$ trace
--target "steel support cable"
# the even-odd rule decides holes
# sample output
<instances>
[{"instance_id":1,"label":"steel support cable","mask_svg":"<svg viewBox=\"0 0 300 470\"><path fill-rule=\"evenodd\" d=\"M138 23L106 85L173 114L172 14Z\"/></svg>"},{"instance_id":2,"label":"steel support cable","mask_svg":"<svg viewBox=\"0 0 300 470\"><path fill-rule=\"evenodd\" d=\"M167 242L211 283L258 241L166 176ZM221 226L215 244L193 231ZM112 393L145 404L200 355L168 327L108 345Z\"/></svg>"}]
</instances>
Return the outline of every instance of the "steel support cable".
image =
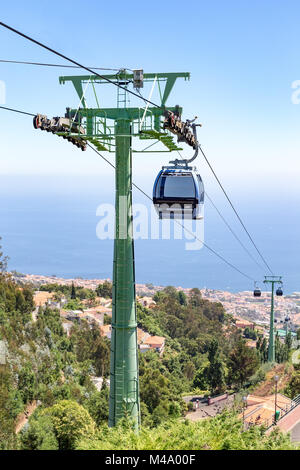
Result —
<instances>
[{"instance_id":1,"label":"steel support cable","mask_svg":"<svg viewBox=\"0 0 300 470\"><path fill-rule=\"evenodd\" d=\"M127 88L120 85L116 83L112 80L106 77L101 75L90 68L85 66L74 60L57 51L42 43L25 34L6 24L0 21L0 25L7 29L28 40L43 48L68 61L81 68L86 70L92 74L97 76L102 79L137 97L141 100L141 96L137 93L127 89ZM147 102L155 107L160 108L162 107L145 98L142 99Z\"/></svg>"},{"instance_id":2,"label":"steel support cable","mask_svg":"<svg viewBox=\"0 0 300 470\"><path fill-rule=\"evenodd\" d=\"M205 196L207 197L214 208L223 221L240 245L248 255L256 264L258 267L264 271L264 269L262 265L257 262L257 261L250 252L245 246L231 227L230 225L218 209L217 207L209 196L206 190L205 192Z\"/></svg>"},{"instance_id":3,"label":"steel support cable","mask_svg":"<svg viewBox=\"0 0 300 470\"><path fill-rule=\"evenodd\" d=\"M206 248L233 269L248 279L256 282L253 278L249 276L224 258L223 256L218 253L197 237L196 238L195 234L188 229L182 224L176 220L174 221L179 225L196 240L203 244ZM115 166L97 150L87 141L87 146L93 150L96 153L107 163L115 170ZM6 107L0 106L0 109L3 109L22 114L33 116L35 116L34 114L14 109ZM132 183L133 186L152 202L152 198L144 191L138 186L134 183Z\"/></svg>"},{"instance_id":4,"label":"steel support cable","mask_svg":"<svg viewBox=\"0 0 300 470\"><path fill-rule=\"evenodd\" d=\"M53 53L58 56L74 64L75 65L84 69L104 80L135 96L158 108L162 107L151 101L141 97L141 95L130 90L99 74L90 68L85 66L74 60L57 51L42 43L19 31L12 27L0 21L0 25L22 37ZM220 181L215 173L208 160L200 145L199 144L199 148L205 159L218 182L227 199L247 234L253 245L269 271L273 274L273 272L257 247L254 241L237 212L222 185Z\"/></svg>"},{"instance_id":5,"label":"steel support cable","mask_svg":"<svg viewBox=\"0 0 300 470\"><path fill-rule=\"evenodd\" d=\"M51 67L72 68L82 68L76 65L70 65L56 64L48 63L32 62L26 61L8 60L0 59L0 63L4 63L21 64L27 65L44 66ZM94 67L90 67L96 70L102 70L106 71L107 70L114 71L118 71L121 69L119 68L112 68ZM125 68L129 71L131 69Z\"/></svg>"},{"instance_id":6,"label":"steel support cable","mask_svg":"<svg viewBox=\"0 0 300 470\"><path fill-rule=\"evenodd\" d=\"M181 223L177 220L175 218L174 222L175 222L179 225L188 233L193 236L195 240L199 241L201 243L211 252L233 269L248 279L252 281L255 281L252 277L243 272L238 268L228 261L221 255L201 240L192 232L188 229ZM90 144L87 141L87 145L97 154L113 168L115 169L115 166ZM137 185L134 183L131 184L147 198L152 202L152 198L143 190Z\"/></svg>"},{"instance_id":7,"label":"steel support cable","mask_svg":"<svg viewBox=\"0 0 300 470\"><path fill-rule=\"evenodd\" d=\"M35 114L30 113L18 110L15 109L2 106L0 106L1 109L7 110L18 113L32 116L35 116Z\"/></svg>"},{"instance_id":8,"label":"steel support cable","mask_svg":"<svg viewBox=\"0 0 300 470\"><path fill-rule=\"evenodd\" d=\"M82 68L114 85L133 95L158 108L162 107L155 103L141 96L141 94L136 93L114 82L106 77L94 72L91 68L84 66L81 64L59 52L40 42L4 23L0 21L0 25L24 38L55 54L56 55L74 64L78 67ZM209 166L226 197L237 217L252 243L260 257L266 266L269 271L273 274L273 272L257 247L253 239L235 208L232 203L221 183L209 162L207 158L200 145L199 144L199 148L206 161Z\"/></svg>"},{"instance_id":9,"label":"steel support cable","mask_svg":"<svg viewBox=\"0 0 300 470\"><path fill-rule=\"evenodd\" d=\"M242 226L249 238L260 257L271 274L273 275L273 272L263 256L255 243L253 239L242 220L230 199L227 193L215 172L212 166L208 160L205 154L200 145L199 144L199 148L205 160L213 174L224 194L234 212Z\"/></svg>"},{"instance_id":10,"label":"steel support cable","mask_svg":"<svg viewBox=\"0 0 300 470\"><path fill-rule=\"evenodd\" d=\"M255 263L258 267L264 271L264 269L257 261L245 246L236 234L224 217L218 209L217 207L209 196L207 192L208 191L205 191L205 195L209 200L212 205L217 212L220 217L241 246L248 255ZM184 160L179 150L177 152L180 156L182 160Z\"/></svg>"}]
</instances>

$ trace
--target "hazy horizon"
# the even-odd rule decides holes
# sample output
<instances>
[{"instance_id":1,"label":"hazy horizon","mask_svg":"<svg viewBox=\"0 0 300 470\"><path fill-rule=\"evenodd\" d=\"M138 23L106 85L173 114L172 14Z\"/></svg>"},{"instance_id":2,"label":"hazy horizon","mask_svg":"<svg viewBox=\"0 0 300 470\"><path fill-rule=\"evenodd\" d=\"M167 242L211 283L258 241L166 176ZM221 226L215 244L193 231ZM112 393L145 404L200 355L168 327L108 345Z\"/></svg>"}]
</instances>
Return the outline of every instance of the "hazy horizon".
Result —
<instances>
[{"instance_id":1,"label":"hazy horizon","mask_svg":"<svg viewBox=\"0 0 300 470\"><path fill-rule=\"evenodd\" d=\"M4 251L10 258L9 268L26 273L72 277L76 276L101 278L112 277L113 240L99 240L96 236L96 229L99 219L96 215L97 206L102 203L114 204L113 175L111 171L111 181L106 181L106 185L99 184L97 175L89 177L84 185L85 178L71 176L59 178L55 176L49 177L0 176L0 195L2 202L0 212L0 234ZM136 268L136 282L163 285L181 285L185 287L204 287L237 291L252 290L253 282L242 277L204 248L198 251L186 251L184 240L135 240ZM295 216L299 206L300 199L289 200L278 192L274 194L274 200L265 198L262 205L260 192L256 186L250 195L242 193L240 198L233 197L233 201L252 236L275 273L284 276L286 293L300 290L300 264L296 255L299 251L300 237L300 227ZM205 242L241 270L258 281L262 280L265 270L260 270L241 248L207 199L205 209ZM206 187L207 192L246 247L259 262L258 257L244 233L222 193L215 187L213 192ZM133 194L134 203L144 203L148 209L152 204L134 189ZM152 180L147 184L152 187Z\"/></svg>"}]
</instances>

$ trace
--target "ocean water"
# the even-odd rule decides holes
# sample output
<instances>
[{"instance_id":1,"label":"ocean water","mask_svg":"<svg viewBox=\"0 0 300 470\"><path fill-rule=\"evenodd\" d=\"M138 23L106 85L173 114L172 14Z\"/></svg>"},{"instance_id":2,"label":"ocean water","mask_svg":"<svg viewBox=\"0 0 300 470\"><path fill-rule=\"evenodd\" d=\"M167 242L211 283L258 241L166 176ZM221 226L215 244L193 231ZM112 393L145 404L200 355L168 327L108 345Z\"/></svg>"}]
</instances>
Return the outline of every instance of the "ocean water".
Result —
<instances>
[{"instance_id":1,"label":"ocean water","mask_svg":"<svg viewBox=\"0 0 300 470\"><path fill-rule=\"evenodd\" d=\"M90 278L112 278L113 240L99 240L96 235L96 228L100 218L95 214L100 203L114 203L114 189L99 184L99 177L89 177L89 184L83 185L83 178L76 176L58 177L3 175L0 179L0 234L4 251L10 257L9 269L25 273ZM246 278L228 266L205 248L197 251L188 251L184 248L187 240L165 240L137 239L135 243L136 281L142 283L152 283L156 285L170 285L239 291L253 289L253 281ZM283 275L285 292L300 291L300 248L299 199L260 200L251 197L251 202L248 197L241 198L235 203L255 241L275 274ZM259 281L268 273L266 268L260 269L244 252L207 200L205 210L205 242L247 275ZM259 257L244 234L223 196L217 193L214 201L243 242L260 263ZM145 203L148 208L150 203L135 191L133 195L135 203Z\"/></svg>"}]
</instances>

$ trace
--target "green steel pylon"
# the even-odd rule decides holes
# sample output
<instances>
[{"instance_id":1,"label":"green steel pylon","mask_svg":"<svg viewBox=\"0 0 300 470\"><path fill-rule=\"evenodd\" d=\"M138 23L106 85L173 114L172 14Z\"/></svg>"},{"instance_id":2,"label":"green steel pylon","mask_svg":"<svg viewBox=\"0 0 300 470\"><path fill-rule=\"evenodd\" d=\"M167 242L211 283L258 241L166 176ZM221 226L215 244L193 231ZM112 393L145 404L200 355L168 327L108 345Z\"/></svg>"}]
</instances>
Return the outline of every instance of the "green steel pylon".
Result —
<instances>
[{"instance_id":1,"label":"green steel pylon","mask_svg":"<svg viewBox=\"0 0 300 470\"><path fill-rule=\"evenodd\" d=\"M157 82L161 100L160 107L145 107L142 100L142 107L128 107L128 100L126 96L126 91L117 95L117 108L100 108L96 95L97 108L88 108L83 90L90 83L95 93L95 86L107 82L94 75L60 77L60 83L72 82L83 107L68 110L69 117L79 120L86 133L84 138L93 144L98 150L114 152L116 156L115 227L113 278L113 295L110 380L109 417L109 425L114 427L122 417L129 416L133 421L135 429L139 428L140 420L137 329L135 286L134 251L132 221L132 152L149 152L162 151L152 149L148 151L149 145L143 150L132 148L132 137L155 140L151 147L156 143L165 145L167 153L178 149L170 134L162 130L161 123L164 113L164 107L177 78L189 79L189 73L156 73L144 75L144 82ZM105 75L109 79L118 83L122 80L123 86L132 82L134 76L123 70L115 75ZM163 94L160 83L165 83ZM168 106L169 111L177 108ZM70 132L69 135L79 135Z\"/></svg>"},{"instance_id":2,"label":"green steel pylon","mask_svg":"<svg viewBox=\"0 0 300 470\"><path fill-rule=\"evenodd\" d=\"M275 362L275 348L274 327L274 294L275 284L282 284L282 277L280 276L265 276L264 284L271 284L271 305L270 322L269 337L268 358L268 362Z\"/></svg>"},{"instance_id":3,"label":"green steel pylon","mask_svg":"<svg viewBox=\"0 0 300 470\"><path fill-rule=\"evenodd\" d=\"M112 323L110 379L109 425L113 426L126 414L132 418L137 429L140 422L138 367L137 327L135 289L134 253L132 225L132 163L131 140L131 121L126 119L117 119L116 124L116 217L114 251L113 282L113 300Z\"/></svg>"}]
</instances>

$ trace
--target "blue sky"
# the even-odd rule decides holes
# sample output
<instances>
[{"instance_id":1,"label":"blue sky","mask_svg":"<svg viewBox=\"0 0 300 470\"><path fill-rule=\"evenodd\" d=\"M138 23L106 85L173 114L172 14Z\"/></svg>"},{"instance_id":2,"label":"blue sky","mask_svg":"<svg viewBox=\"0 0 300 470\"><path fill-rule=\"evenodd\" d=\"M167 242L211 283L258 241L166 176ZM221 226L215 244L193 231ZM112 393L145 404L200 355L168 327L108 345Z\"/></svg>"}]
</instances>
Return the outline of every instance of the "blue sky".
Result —
<instances>
[{"instance_id":1,"label":"blue sky","mask_svg":"<svg viewBox=\"0 0 300 470\"><path fill-rule=\"evenodd\" d=\"M168 104L181 103L186 117L197 115L203 124L199 139L218 172L228 184L242 188L249 184L249 174L255 176L258 186L272 188L280 183L284 191L297 191L299 174L300 124L300 107L291 103L292 82L300 78L299 41L299 2L271 0L253 1L192 1L183 6L182 1L162 2L107 2L90 0L84 3L66 0L55 7L32 1L7 3L1 7L1 20L42 41L89 66L142 68L146 71L191 71L191 82L178 82ZM111 173L91 153L84 155L68 144L50 136L40 135L32 129L31 119L1 111L1 126L5 136L0 159L0 173L60 173ZM0 64L0 79L5 81L7 93L6 106L53 115L63 113L66 106L76 106L79 102L70 85L59 86L58 75L72 73L67 69L63 70L17 65ZM8 31L0 28L1 58L63 63L58 58ZM154 176L160 165L168 160L168 156L153 155L153 157L135 156L135 177L147 185L150 176ZM198 167L205 165L199 160ZM148 171L145 178L145 165Z\"/></svg>"}]
</instances>

